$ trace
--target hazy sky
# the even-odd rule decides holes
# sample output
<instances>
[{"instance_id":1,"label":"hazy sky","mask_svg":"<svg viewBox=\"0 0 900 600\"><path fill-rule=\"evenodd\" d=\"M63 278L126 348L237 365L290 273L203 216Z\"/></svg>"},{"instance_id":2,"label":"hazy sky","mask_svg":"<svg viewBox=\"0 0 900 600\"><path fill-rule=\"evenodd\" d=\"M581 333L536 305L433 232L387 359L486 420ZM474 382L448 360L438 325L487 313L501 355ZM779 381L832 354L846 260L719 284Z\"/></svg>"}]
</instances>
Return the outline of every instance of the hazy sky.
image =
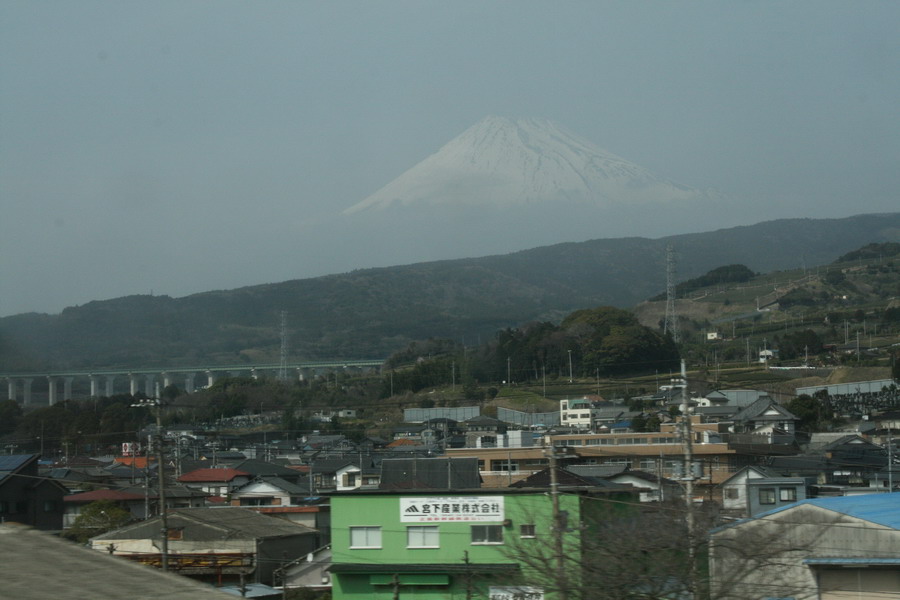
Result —
<instances>
[{"instance_id":1,"label":"hazy sky","mask_svg":"<svg viewBox=\"0 0 900 600\"><path fill-rule=\"evenodd\" d=\"M0 316L30 311L51 312L93 300L150 292L175 296L372 266L378 261L367 252L354 252L354 240L329 238L322 223L380 188L486 115L547 117L610 151L694 188L712 188L759 203L759 221L786 216L835 217L900 208L900 1L609 2L603 1L302 2L298 1L4 1L0 6Z\"/></svg>"}]
</instances>

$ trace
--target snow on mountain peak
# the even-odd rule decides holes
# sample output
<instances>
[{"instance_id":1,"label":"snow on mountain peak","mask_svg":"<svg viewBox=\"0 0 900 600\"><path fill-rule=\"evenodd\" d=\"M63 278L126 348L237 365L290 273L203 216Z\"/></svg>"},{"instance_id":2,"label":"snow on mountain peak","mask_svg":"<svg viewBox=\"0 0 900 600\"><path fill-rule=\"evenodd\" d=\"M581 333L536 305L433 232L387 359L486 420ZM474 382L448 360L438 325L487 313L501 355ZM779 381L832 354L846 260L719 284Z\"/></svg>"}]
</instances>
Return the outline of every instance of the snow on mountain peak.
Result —
<instances>
[{"instance_id":1,"label":"snow on mountain peak","mask_svg":"<svg viewBox=\"0 0 900 600\"><path fill-rule=\"evenodd\" d=\"M646 169L619 157L545 119L531 118L514 119L490 116L479 121L431 155L359 203L342 211L345 215L397 206L446 205L492 206L498 208L553 203L564 199L599 207L616 205L666 203L700 197L704 193L658 177Z\"/></svg>"}]
</instances>

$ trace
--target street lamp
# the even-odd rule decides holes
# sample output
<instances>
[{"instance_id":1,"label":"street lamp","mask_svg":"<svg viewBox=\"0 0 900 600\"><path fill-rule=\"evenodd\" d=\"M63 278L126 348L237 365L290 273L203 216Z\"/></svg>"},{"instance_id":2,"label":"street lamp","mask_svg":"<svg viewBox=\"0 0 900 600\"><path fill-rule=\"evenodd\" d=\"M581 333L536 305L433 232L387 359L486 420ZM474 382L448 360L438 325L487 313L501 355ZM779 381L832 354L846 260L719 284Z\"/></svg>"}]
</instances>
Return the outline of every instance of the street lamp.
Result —
<instances>
[{"instance_id":1,"label":"street lamp","mask_svg":"<svg viewBox=\"0 0 900 600\"><path fill-rule=\"evenodd\" d=\"M155 407L156 419L156 432L158 439L157 443L158 465L158 485L159 489L158 498L160 507L161 527L161 567L163 571L168 571L168 532L167 513L165 491L164 466L163 439L161 421L161 410L162 406L159 398L148 398L130 406L144 408ZM149 459L147 466L149 470Z\"/></svg>"}]
</instances>

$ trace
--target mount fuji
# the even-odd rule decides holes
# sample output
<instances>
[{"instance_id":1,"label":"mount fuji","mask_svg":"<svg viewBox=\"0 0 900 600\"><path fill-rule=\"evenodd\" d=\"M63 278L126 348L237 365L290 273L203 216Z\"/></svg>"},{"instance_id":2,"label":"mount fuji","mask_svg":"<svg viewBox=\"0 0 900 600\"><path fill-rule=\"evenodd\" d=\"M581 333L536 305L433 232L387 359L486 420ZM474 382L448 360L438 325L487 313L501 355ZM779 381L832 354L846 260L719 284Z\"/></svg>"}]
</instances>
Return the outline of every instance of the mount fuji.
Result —
<instances>
[{"instance_id":1,"label":"mount fuji","mask_svg":"<svg viewBox=\"0 0 900 600\"><path fill-rule=\"evenodd\" d=\"M626 206L636 204L668 204L714 198L715 194L694 189L657 176L647 169L623 159L568 131L552 121L532 118L514 119L492 116L484 118L428 157L367 198L343 211L347 215L392 207L439 206L506 208L574 202L597 207Z\"/></svg>"},{"instance_id":2,"label":"mount fuji","mask_svg":"<svg viewBox=\"0 0 900 600\"><path fill-rule=\"evenodd\" d=\"M313 235L329 236L319 244L328 246L330 257L357 268L500 254L560 243L623 237L656 237L705 231L762 220L748 203L742 205L720 193L696 189L671 181L605 150L549 120L486 117L367 198L343 209ZM352 244L334 243L342 239L353 240Z\"/></svg>"}]
</instances>

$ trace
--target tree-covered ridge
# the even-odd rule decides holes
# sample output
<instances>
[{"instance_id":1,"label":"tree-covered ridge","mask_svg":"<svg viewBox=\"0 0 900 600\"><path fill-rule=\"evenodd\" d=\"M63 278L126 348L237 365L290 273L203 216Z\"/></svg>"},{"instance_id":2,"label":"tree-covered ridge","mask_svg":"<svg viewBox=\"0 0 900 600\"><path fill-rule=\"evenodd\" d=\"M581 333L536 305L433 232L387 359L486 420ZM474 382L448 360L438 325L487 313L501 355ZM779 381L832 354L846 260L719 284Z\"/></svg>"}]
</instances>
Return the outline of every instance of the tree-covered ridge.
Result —
<instances>
[{"instance_id":1,"label":"tree-covered ridge","mask_svg":"<svg viewBox=\"0 0 900 600\"><path fill-rule=\"evenodd\" d=\"M455 370L457 380L463 386L477 382L511 382L539 381L547 375L581 378L621 376L671 371L678 368L679 352L672 340L640 324L632 313L618 308L605 306L573 312L558 325L547 322L533 322L519 328L508 328L498 332L493 339L475 348L458 347L452 352L444 345L445 352L418 356L409 368L394 372L390 383L395 391L403 389L413 392L446 384L450 370ZM435 347L434 342L424 345L414 345L388 360L391 365L398 364L397 356L411 358L410 351ZM382 394L389 395L387 387Z\"/></svg>"},{"instance_id":2,"label":"tree-covered ridge","mask_svg":"<svg viewBox=\"0 0 900 600\"><path fill-rule=\"evenodd\" d=\"M797 219L773 221L752 226L658 239L624 238L560 244L503 255L360 270L348 273L172 298L165 296L131 296L68 308L59 315L26 314L0 318L0 372L111 368L277 363L280 355L280 314L287 312L290 358L300 360L386 357L414 341L432 338L454 339L469 345L500 330L532 322L558 322L571 311L598 305L633 307L665 286L666 246L673 243L678 254L678 273L687 278L714 269L702 277L721 284L723 277L739 277L734 265L763 272L798 267L799 257L810 267L830 263L836 256L873 241L893 240L900 229L899 213L827 220ZM687 282L678 291L684 296Z\"/></svg>"},{"instance_id":3,"label":"tree-covered ridge","mask_svg":"<svg viewBox=\"0 0 900 600\"><path fill-rule=\"evenodd\" d=\"M861 248L845 254L838 258L835 263L884 258L888 258L900 255L900 243L887 242L885 243L871 243L866 245Z\"/></svg>"},{"instance_id":4,"label":"tree-covered ridge","mask_svg":"<svg viewBox=\"0 0 900 600\"><path fill-rule=\"evenodd\" d=\"M680 283L675 286L675 290L676 296L680 297L699 289L712 286L733 283L740 283L749 281L757 274L743 264L733 264L719 267L712 270L701 276ZM666 294L661 294L651 299L657 301L667 298Z\"/></svg>"}]
</instances>

